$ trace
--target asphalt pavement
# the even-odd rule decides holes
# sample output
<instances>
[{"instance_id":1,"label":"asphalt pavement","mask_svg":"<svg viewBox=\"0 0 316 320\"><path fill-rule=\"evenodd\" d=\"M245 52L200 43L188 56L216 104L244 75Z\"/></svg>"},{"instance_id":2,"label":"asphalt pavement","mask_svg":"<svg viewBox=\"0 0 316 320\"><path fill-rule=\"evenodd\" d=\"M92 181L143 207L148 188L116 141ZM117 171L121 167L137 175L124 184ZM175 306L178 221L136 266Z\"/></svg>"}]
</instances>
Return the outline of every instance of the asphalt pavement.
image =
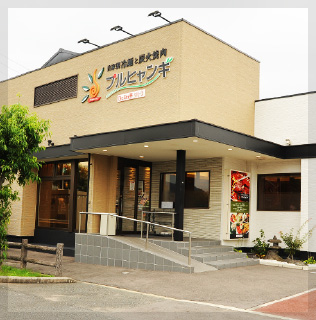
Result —
<instances>
[{"instance_id":1,"label":"asphalt pavement","mask_svg":"<svg viewBox=\"0 0 316 320\"><path fill-rule=\"evenodd\" d=\"M264 319L270 315L263 316L251 311L268 303L288 297L316 288L316 273L300 270L266 266L260 265L193 274L140 270L76 263L72 257L64 257L63 266L63 276L70 277L80 282L69 284L42 285L42 288L63 288L50 295L51 296L62 296L61 300L45 300L43 296L39 301L49 302L55 305L60 303L63 316L68 306L71 313L75 311L70 308L81 310L79 314L89 312L89 319L93 319L94 315L107 313L107 319L125 319L125 314L132 314L138 320L150 312L150 320L163 311L163 315L156 317L160 319L168 314L168 318L186 319L186 314L191 314L190 319L204 319L205 314L214 314L211 319ZM8 305L10 306L10 301L16 301L14 296L34 294L34 299L39 297L39 293L35 293L34 289L41 285L31 285L32 290L22 291L24 285L10 284L6 287L2 284L2 291L6 289L9 297ZM30 264L27 266L36 271L54 274L54 268ZM133 307L129 307L130 294L140 300ZM110 295L123 303L120 307L112 306ZM98 307L90 308L89 293ZM41 304L36 303L29 306L33 309L40 308ZM50 254L41 260L54 259ZM104 293L104 297L97 294L100 290ZM69 294L67 290L73 290L73 294ZM91 311L95 313L92 318L90 316ZM49 291L43 290L49 297ZM19 311L14 311L14 315L18 315ZM293 318L286 314L286 319ZM33 252L33 258L38 254ZM116 311L112 314L111 308ZM41 314L40 309L36 314ZM2 292L2 297L6 294ZM87 291L88 296L84 296Z\"/></svg>"}]
</instances>

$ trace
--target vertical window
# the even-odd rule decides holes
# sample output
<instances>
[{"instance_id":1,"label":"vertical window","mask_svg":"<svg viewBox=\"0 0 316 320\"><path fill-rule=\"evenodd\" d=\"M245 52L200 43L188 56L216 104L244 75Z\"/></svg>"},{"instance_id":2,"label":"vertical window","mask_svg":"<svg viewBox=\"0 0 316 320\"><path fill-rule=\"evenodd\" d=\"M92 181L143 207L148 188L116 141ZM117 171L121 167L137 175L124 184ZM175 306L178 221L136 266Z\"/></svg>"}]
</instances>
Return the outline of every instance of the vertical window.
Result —
<instances>
[{"instance_id":1,"label":"vertical window","mask_svg":"<svg viewBox=\"0 0 316 320\"><path fill-rule=\"evenodd\" d=\"M38 227L48 227L62 229L69 229L69 211L71 199L70 200L71 188L71 163L51 163L51 164L44 164L39 174L42 180L40 187L39 197L38 218Z\"/></svg>"},{"instance_id":2,"label":"vertical window","mask_svg":"<svg viewBox=\"0 0 316 320\"><path fill-rule=\"evenodd\" d=\"M184 208L209 208L210 181L210 171L198 171L196 172L186 172L185 177L185 199ZM161 178L160 207L162 202L173 202L173 208L174 206L175 199L176 181L176 173L162 173Z\"/></svg>"},{"instance_id":3,"label":"vertical window","mask_svg":"<svg viewBox=\"0 0 316 320\"><path fill-rule=\"evenodd\" d=\"M88 190L88 161L81 161L77 162L73 161L69 162L56 162L45 164L42 167L39 173L41 180L39 187L38 208L38 218L37 223L38 227L69 230L68 231L78 230L79 212L82 211L86 211L86 207ZM83 229L85 226L85 217L82 217L82 227Z\"/></svg>"},{"instance_id":4,"label":"vertical window","mask_svg":"<svg viewBox=\"0 0 316 320\"><path fill-rule=\"evenodd\" d=\"M81 231L85 231L86 217L86 215L80 215L80 212L86 212L87 210L88 185L88 161L83 161L78 163L78 171L77 186L77 190L76 195L77 193L76 206L76 230L80 229L79 228L79 219L81 219L81 225L80 227Z\"/></svg>"},{"instance_id":5,"label":"vertical window","mask_svg":"<svg viewBox=\"0 0 316 320\"><path fill-rule=\"evenodd\" d=\"M301 207L301 173L294 173L292 174L278 174L258 175L257 203L257 210L262 211L300 211Z\"/></svg>"}]
</instances>

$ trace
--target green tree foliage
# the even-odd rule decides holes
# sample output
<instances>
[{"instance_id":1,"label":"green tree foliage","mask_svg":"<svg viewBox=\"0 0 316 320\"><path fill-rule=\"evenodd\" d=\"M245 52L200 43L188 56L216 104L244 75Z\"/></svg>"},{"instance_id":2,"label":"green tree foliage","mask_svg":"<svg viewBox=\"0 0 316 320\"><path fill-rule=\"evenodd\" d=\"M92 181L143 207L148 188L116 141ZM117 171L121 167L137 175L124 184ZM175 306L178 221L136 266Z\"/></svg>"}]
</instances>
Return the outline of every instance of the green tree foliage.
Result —
<instances>
[{"instance_id":1,"label":"green tree foliage","mask_svg":"<svg viewBox=\"0 0 316 320\"><path fill-rule=\"evenodd\" d=\"M7 245L6 237L7 233L7 228L11 213L11 203L18 199L18 193L12 187L13 182L17 181L18 185L23 186L31 181L33 182L39 179L37 174L40 164L37 159L33 154L45 149L39 145L49 134L49 121L44 120L40 120L36 114L29 114L28 108L19 104L9 106L3 106L0 115L0 266L6 257Z\"/></svg>"}]
</instances>

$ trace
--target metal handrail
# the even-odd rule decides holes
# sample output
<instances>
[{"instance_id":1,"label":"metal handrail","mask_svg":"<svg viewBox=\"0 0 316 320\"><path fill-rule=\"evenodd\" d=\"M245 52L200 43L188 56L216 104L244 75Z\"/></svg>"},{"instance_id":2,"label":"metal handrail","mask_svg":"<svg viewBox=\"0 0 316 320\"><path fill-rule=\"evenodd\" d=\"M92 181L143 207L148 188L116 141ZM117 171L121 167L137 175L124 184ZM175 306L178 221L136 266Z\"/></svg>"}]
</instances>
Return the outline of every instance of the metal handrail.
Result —
<instances>
[{"instance_id":1,"label":"metal handrail","mask_svg":"<svg viewBox=\"0 0 316 320\"><path fill-rule=\"evenodd\" d=\"M147 250L148 246L149 226L152 225L159 227L165 228L170 230L177 231L184 233L188 233L189 235L189 248L188 261L188 265L191 265L191 241L192 243L191 236L191 232L186 230L180 229L159 224L147 221L135 219L117 215L112 213L89 212L80 212L80 215L83 214L103 215L107 215L107 235L109 232L108 233L109 223L109 216L112 216L118 218L132 221L141 223L141 224L145 223L146 225L146 236L145 247ZM79 222L79 232L77 233L80 233L81 227L81 218L80 216Z\"/></svg>"}]
</instances>

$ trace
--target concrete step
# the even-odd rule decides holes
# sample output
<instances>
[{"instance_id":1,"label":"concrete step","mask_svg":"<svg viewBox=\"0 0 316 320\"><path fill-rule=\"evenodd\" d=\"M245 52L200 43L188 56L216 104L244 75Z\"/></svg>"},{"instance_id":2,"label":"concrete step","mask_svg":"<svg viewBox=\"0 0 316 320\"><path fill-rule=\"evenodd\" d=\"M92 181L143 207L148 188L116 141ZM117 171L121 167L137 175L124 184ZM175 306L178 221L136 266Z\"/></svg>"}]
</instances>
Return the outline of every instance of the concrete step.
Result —
<instances>
[{"instance_id":1,"label":"concrete step","mask_svg":"<svg viewBox=\"0 0 316 320\"><path fill-rule=\"evenodd\" d=\"M192 240L191 243L192 246L217 246L221 244L221 241L219 240ZM188 241L186 246L190 246L189 245Z\"/></svg>"},{"instance_id":2,"label":"concrete step","mask_svg":"<svg viewBox=\"0 0 316 320\"><path fill-rule=\"evenodd\" d=\"M175 251L181 248L188 248L189 246L189 242L187 241L177 241L163 240L149 239L149 241L155 244L169 249ZM191 244L192 248L194 246L219 246L221 242L220 240L192 240Z\"/></svg>"},{"instance_id":3,"label":"concrete step","mask_svg":"<svg viewBox=\"0 0 316 320\"><path fill-rule=\"evenodd\" d=\"M224 252L233 251L233 247L229 246L225 246L217 245L215 246L195 246L191 248L191 255L195 254L212 253ZM184 255L188 256L189 250L189 248L180 248L178 252Z\"/></svg>"},{"instance_id":4,"label":"concrete step","mask_svg":"<svg viewBox=\"0 0 316 320\"><path fill-rule=\"evenodd\" d=\"M210 262L208 261L224 260L240 258L247 258L247 254L243 253L236 252L232 251L229 251L225 252L208 253L196 254L192 254L192 259L194 259L203 263Z\"/></svg>"},{"instance_id":5,"label":"concrete step","mask_svg":"<svg viewBox=\"0 0 316 320\"><path fill-rule=\"evenodd\" d=\"M222 269L239 267L246 266L250 266L259 264L259 260L258 259L244 258L238 258L236 259L229 259L213 261L209 261L204 264L206 264L214 267L218 269L218 270Z\"/></svg>"}]
</instances>

